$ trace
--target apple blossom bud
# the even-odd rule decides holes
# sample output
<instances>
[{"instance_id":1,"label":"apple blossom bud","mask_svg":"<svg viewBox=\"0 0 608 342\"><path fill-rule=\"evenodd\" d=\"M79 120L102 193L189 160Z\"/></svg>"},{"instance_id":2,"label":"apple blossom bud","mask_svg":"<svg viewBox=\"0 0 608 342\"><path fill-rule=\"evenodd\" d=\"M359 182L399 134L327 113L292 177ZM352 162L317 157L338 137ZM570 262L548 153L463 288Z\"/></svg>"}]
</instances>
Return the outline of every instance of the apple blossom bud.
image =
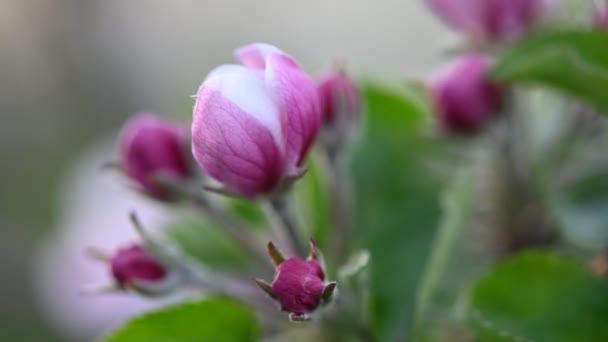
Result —
<instances>
[{"instance_id":1,"label":"apple blossom bud","mask_svg":"<svg viewBox=\"0 0 608 342\"><path fill-rule=\"evenodd\" d=\"M128 247L120 249L112 256L110 262L112 275L117 283L122 287L126 287L130 285L143 282L152 283L160 281L167 276L167 270L151 256L142 246L134 244Z\"/></svg>"},{"instance_id":2,"label":"apple blossom bud","mask_svg":"<svg viewBox=\"0 0 608 342\"><path fill-rule=\"evenodd\" d=\"M526 33L535 25L538 20L553 4L554 0L426 0L430 7L452 27L474 38L489 41L507 41L517 38Z\"/></svg>"},{"instance_id":3,"label":"apple blossom bud","mask_svg":"<svg viewBox=\"0 0 608 342\"><path fill-rule=\"evenodd\" d=\"M168 190L158 182L158 177L162 176L183 179L190 177L192 173L190 167L187 138L183 129L175 123L162 119L150 113L139 113L130 119L123 128L120 138L120 144L122 157L121 166L124 171L144 192L157 197L164 197L168 196Z\"/></svg>"},{"instance_id":4,"label":"apple blossom bud","mask_svg":"<svg viewBox=\"0 0 608 342\"><path fill-rule=\"evenodd\" d=\"M275 263L277 267L277 272L273 283L269 284L257 278L256 282L260 288L280 303L282 311L289 312L291 321L303 321L308 319L310 314L316 311L319 306L330 302L334 293L337 283L335 282L327 282L325 279L325 273L322 260L315 241L311 238L311 255L305 260L298 257L284 258L272 243L269 243L268 248L271 258Z\"/></svg>"},{"instance_id":5,"label":"apple blossom bud","mask_svg":"<svg viewBox=\"0 0 608 342\"><path fill-rule=\"evenodd\" d=\"M326 125L333 125L338 121L343 120L347 122L353 122L357 120L360 113L360 97L358 87L345 71L341 70L336 72L331 72L324 75L317 80L317 85L320 99L322 116L323 120ZM342 119L340 116L344 116Z\"/></svg>"},{"instance_id":6,"label":"apple blossom bud","mask_svg":"<svg viewBox=\"0 0 608 342\"><path fill-rule=\"evenodd\" d=\"M253 44L237 49L236 56L242 65L223 65L210 72L198 91L193 113L192 136L192 151L197 162L211 177L222 183L230 191L249 198L270 193L302 174L301 165L317 135L321 119L319 100L315 84L292 57L273 46L265 44Z\"/></svg>"},{"instance_id":7,"label":"apple blossom bud","mask_svg":"<svg viewBox=\"0 0 608 342\"><path fill-rule=\"evenodd\" d=\"M487 75L491 62L488 57L477 54L470 54L459 58L435 73L432 77L430 84L431 95L439 122L444 129L454 132L465 132L477 130L499 112L502 102L502 90L498 85L489 80Z\"/></svg>"},{"instance_id":8,"label":"apple blossom bud","mask_svg":"<svg viewBox=\"0 0 608 342\"><path fill-rule=\"evenodd\" d=\"M147 248L145 244L135 244L119 249L113 255L108 255L104 252L96 248L89 248L87 252L90 258L101 261L109 267L113 280L111 284L93 287L83 290L83 293L92 294L98 294L110 292L131 290L146 296L154 296L163 295L172 292L183 283L182 275L178 269L158 260Z\"/></svg>"},{"instance_id":9,"label":"apple blossom bud","mask_svg":"<svg viewBox=\"0 0 608 342\"><path fill-rule=\"evenodd\" d=\"M594 15L594 23L595 27L599 29L608 30L608 8L606 9L597 10Z\"/></svg>"}]
</instances>

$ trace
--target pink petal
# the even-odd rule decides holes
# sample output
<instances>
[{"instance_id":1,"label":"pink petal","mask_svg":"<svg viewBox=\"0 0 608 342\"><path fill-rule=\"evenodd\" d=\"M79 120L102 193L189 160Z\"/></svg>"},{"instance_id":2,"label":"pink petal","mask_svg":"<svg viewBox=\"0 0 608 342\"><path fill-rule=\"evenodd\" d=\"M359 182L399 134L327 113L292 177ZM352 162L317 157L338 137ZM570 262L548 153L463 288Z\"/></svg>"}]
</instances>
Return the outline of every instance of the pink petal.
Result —
<instances>
[{"instance_id":1,"label":"pink petal","mask_svg":"<svg viewBox=\"0 0 608 342\"><path fill-rule=\"evenodd\" d=\"M608 28L608 10L604 9L596 12L593 19L594 21L595 27L599 29L604 29L604 30Z\"/></svg>"},{"instance_id":2,"label":"pink petal","mask_svg":"<svg viewBox=\"0 0 608 342\"><path fill-rule=\"evenodd\" d=\"M193 151L196 160L207 173L230 189L248 197L254 197L259 194L271 191L282 180L284 168L284 152L285 147L283 130L285 126L278 110L267 94L259 76L253 71L208 79L199 90L195 107L192 129Z\"/></svg>"},{"instance_id":3,"label":"pink petal","mask_svg":"<svg viewBox=\"0 0 608 342\"><path fill-rule=\"evenodd\" d=\"M255 69L264 69L266 66L266 61L269 55L275 53L284 54L281 50L272 45L263 43L253 43L237 49L235 53L237 60L242 64L247 67Z\"/></svg>"},{"instance_id":4,"label":"pink petal","mask_svg":"<svg viewBox=\"0 0 608 342\"><path fill-rule=\"evenodd\" d=\"M485 6L482 10L481 16L482 24L488 37L497 40L509 40L517 37L524 33L532 27L537 19L547 7L548 3L544 0L491 0L485 2Z\"/></svg>"},{"instance_id":5,"label":"pink petal","mask_svg":"<svg viewBox=\"0 0 608 342\"><path fill-rule=\"evenodd\" d=\"M288 132L286 157L289 173L294 172L304 159L319 130L321 119L320 101L316 86L312 79L298 67L297 63L289 56L284 54L272 54L267 58L266 73L266 80L269 88L280 105L282 112L287 114Z\"/></svg>"},{"instance_id":6,"label":"pink petal","mask_svg":"<svg viewBox=\"0 0 608 342\"><path fill-rule=\"evenodd\" d=\"M432 9L444 20L451 26L458 30L466 32L475 36L483 34L483 29L481 21L482 7L485 0L428 0L427 2Z\"/></svg>"},{"instance_id":7,"label":"pink petal","mask_svg":"<svg viewBox=\"0 0 608 342\"><path fill-rule=\"evenodd\" d=\"M518 37L529 30L536 22L539 17L554 7L556 1L550 0L426 0L430 7L451 26L473 37L501 41L510 40Z\"/></svg>"}]
</instances>

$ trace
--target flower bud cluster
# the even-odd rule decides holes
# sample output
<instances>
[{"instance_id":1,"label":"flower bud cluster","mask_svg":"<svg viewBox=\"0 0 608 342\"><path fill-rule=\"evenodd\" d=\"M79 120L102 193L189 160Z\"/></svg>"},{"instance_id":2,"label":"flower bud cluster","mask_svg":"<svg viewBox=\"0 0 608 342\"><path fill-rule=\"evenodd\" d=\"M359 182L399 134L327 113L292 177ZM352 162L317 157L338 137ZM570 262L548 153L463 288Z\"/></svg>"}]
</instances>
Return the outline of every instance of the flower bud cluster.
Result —
<instances>
[{"instance_id":1,"label":"flower bud cluster","mask_svg":"<svg viewBox=\"0 0 608 342\"><path fill-rule=\"evenodd\" d=\"M303 163L319 132L323 120L328 125L343 114L351 117L358 116L359 102L356 86L344 73L328 75L316 83L303 70L294 58L272 45L257 43L237 49L235 55L240 64L221 65L209 73L196 94L191 131L191 141L181 125L148 113L138 113L125 123L119 138L120 152L119 168L136 186L138 190L152 198L165 201L181 195L196 202L234 237L236 242L249 247L251 242L232 226L237 221L212 205L205 195L193 195L197 174L191 167L191 156L209 177L222 184L226 191L244 198L269 196L284 189L305 172ZM132 290L149 296L176 289L175 279L186 275L189 281L200 281L215 286L220 281L208 281L204 267L194 268L189 265L179 265L182 259L167 264L157 254L171 254L171 245L158 249L157 243L147 237L133 213L132 218L144 241L119 249L109 257L99 251L92 254L105 261L111 270L114 288L120 290ZM315 310L326 296L328 300L335 285L325 284L325 275L315 244L309 260L291 258L277 265L277 278L271 287L285 310L291 313L294 320L302 319ZM248 253L256 254L256 248L251 248ZM323 110L319 98L323 99Z\"/></svg>"}]
</instances>

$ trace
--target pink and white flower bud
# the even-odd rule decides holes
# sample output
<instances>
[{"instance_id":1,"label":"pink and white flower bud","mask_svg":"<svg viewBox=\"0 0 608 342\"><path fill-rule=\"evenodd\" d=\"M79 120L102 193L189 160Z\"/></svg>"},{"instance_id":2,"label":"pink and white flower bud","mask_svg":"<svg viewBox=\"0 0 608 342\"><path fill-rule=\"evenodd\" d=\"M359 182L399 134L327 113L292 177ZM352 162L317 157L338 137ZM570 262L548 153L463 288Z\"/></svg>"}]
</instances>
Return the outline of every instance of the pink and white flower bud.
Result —
<instances>
[{"instance_id":1,"label":"pink and white flower bud","mask_svg":"<svg viewBox=\"0 0 608 342\"><path fill-rule=\"evenodd\" d=\"M267 284L262 280L256 279L258 285L281 305L281 310L290 313L290 319L294 321L300 321L307 320L310 314L316 311L320 305L328 303L331 299L337 284L334 282L327 282L325 279L325 272L315 240L311 239L311 255L305 260L298 257L284 258L271 242L268 246L270 255L277 266L276 275L272 284Z\"/></svg>"},{"instance_id":2,"label":"pink and white flower bud","mask_svg":"<svg viewBox=\"0 0 608 342\"><path fill-rule=\"evenodd\" d=\"M333 125L342 119L347 122L353 122L357 120L359 116L361 108L360 103L360 96L358 88L356 84L349 76L346 72L341 70L336 72L331 72L324 75L317 80L317 85L320 99L322 116L323 120L326 125ZM344 118L339 117L344 115Z\"/></svg>"},{"instance_id":3,"label":"pink and white flower bud","mask_svg":"<svg viewBox=\"0 0 608 342\"><path fill-rule=\"evenodd\" d=\"M211 177L222 183L229 190L250 198L270 193L286 180L296 177L302 173L301 165L317 135L321 120L319 97L314 83L293 58L275 47L267 44L253 44L237 49L236 56L242 65L223 65L210 72L198 91L193 114L192 135L192 151L197 162Z\"/></svg>"},{"instance_id":4,"label":"pink and white flower bud","mask_svg":"<svg viewBox=\"0 0 608 342\"><path fill-rule=\"evenodd\" d=\"M491 60L487 56L476 54L470 54L459 58L435 73L432 77L430 84L431 96L439 122L444 129L454 132L465 132L477 130L498 113L501 108L503 95L500 86L488 79L488 71L491 65Z\"/></svg>"},{"instance_id":5,"label":"pink and white flower bud","mask_svg":"<svg viewBox=\"0 0 608 342\"><path fill-rule=\"evenodd\" d=\"M548 11L554 4L554 0L426 0L430 7L444 20L452 27L474 38L489 41L508 41L521 36L531 30L542 15Z\"/></svg>"},{"instance_id":6,"label":"pink and white flower bud","mask_svg":"<svg viewBox=\"0 0 608 342\"><path fill-rule=\"evenodd\" d=\"M111 272L116 282L119 286L124 288L141 284L152 284L162 282L167 276L167 271L165 267L156 260L140 245L134 244L128 247L120 249L112 256L110 262Z\"/></svg>"},{"instance_id":7,"label":"pink and white flower bud","mask_svg":"<svg viewBox=\"0 0 608 342\"><path fill-rule=\"evenodd\" d=\"M125 173L145 192L153 196L164 197L168 194L168 190L157 181L159 176L171 177L179 179L185 179L191 177L192 173L190 166L188 151L188 143L184 128L175 123L160 118L150 113L139 113L126 122L120 137L121 166Z\"/></svg>"}]
</instances>

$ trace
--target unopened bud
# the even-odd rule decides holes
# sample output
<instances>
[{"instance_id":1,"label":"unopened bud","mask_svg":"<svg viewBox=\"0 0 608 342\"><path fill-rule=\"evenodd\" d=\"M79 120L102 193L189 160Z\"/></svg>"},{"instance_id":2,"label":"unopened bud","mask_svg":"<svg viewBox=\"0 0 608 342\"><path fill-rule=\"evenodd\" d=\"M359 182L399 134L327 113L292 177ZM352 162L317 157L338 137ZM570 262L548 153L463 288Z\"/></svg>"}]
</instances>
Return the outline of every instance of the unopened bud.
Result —
<instances>
[{"instance_id":1,"label":"unopened bud","mask_svg":"<svg viewBox=\"0 0 608 342\"><path fill-rule=\"evenodd\" d=\"M311 255L305 260L298 257L284 258L272 243L269 243L269 251L271 258L277 265L276 276L271 285L259 279L256 279L257 284L274 299L280 303L282 311L289 312L289 316L292 321L304 321L308 319L312 313L316 311L319 306L330 302L333 296L337 285L336 282L327 282L325 279L325 273L320 255L315 242L311 239Z\"/></svg>"},{"instance_id":2,"label":"unopened bud","mask_svg":"<svg viewBox=\"0 0 608 342\"><path fill-rule=\"evenodd\" d=\"M242 65L222 65L210 72L198 91L193 114L192 133L192 150L194 157L206 174L218 181L230 192L249 198L265 195L278 191L302 173L304 160L318 133L321 121L318 95L314 83L298 64L294 58L275 47L267 44L251 44L236 50L236 56Z\"/></svg>"},{"instance_id":3,"label":"unopened bud","mask_svg":"<svg viewBox=\"0 0 608 342\"><path fill-rule=\"evenodd\" d=\"M192 174L190 163L187 137L183 128L173 122L167 121L148 113L140 113L129 120L125 125L120 137L121 159L121 167L124 171L138 186L141 190L150 195L162 198L166 197L170 191L164 185L159 182L160 177L168 177L178 179L188 179Z\"/></svg>"},{"instance_id":4,"label":"unopened bud","mask_svg":"<svg viewBox=\"0 0 608 342\"><path fill-rule=\"evenodd\" d=\"M360 114L360 96L358 88L356 84L345 71L341 70L328 73L318 79L317 84L320 100L323 120L325 125L334 125L342 121L349 123L355 122L358 118Z\"/></svg>"},{"instance_id":5,"label":"unopened bud","mask_svg":"<svg viewBox=\"0 0 608 342\"><path fill-rule=\"evenodd\" d=\"M131 290L144 295L152 296L165 294L171 292L179 284L177 271L173 271L172 268L167 266L159 261L146 250L145 247L139 244L131 244L133 245L119 249L113 254L109 255L97 249L93 248L87 250L89 257L104 262L109 268L114 282L100 286L96 286L85 290L84 292L89 294Z\"/></svg>"},{"instance_id":6,"label":"unopened bud","mask_svg":"<svg viewBox=\"0 0 608 342\"><path fill-rule=\"evenodd\" d=\"M604 8L606 9L601 9L596 11L594 15L594 23L595 27L599 29L608 30L608 8Z\"/></svg>"},{"instance_id":7,"label":"unopened bud","mask_svg":"<svg viewBox=\"0 0 608 342\"><path fill-rule=\"evenodd\" d=\"M502 89L488 78L488 72L491 62L488 57L477 54L471 54L459 58L434 74L430 83L431 94L438 120L443 128L452 132L467 132L477 130L498 113L502 104Z\"/></svg>"},{"instance_id":8,"label":"unopened bud","mask_svg":"<svg viewBox=\"0 0 608 342\"><path fill-rule=\"evenodd\" d=\"M117 283L121 286L125 287L135 283L154 283L162 280L167 276L167 272L164 267L148 254L148 252L139 245L132 245L132 246L120 249L113 255L110 261L112 274Z\"/></svg>"}]
</instances>

